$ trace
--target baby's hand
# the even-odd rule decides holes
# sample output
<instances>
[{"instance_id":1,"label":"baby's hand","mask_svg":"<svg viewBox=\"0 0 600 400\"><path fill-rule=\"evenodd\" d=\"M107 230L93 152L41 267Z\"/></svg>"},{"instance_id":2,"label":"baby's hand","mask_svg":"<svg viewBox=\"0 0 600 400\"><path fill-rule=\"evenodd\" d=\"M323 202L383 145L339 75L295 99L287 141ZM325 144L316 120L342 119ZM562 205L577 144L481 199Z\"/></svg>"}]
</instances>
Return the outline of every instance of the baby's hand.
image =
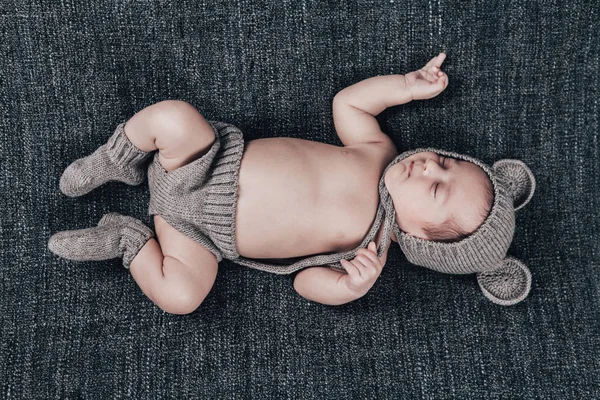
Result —
<instances>
[{"instance_id":1,"label":"baby's hand","mask_svg":"<svg viewBox=\"0 0 600 400\"><path fill-rule=\"evenodd\" d=\"M344 275L340 278L348 289L359 296L362 296L368 292L380 275L383 267L383 264L377 256L377 249L375 243L371 242L366 249L361 249L357 250L357 256L351 261L341 260L342 265L348 273Z\"/></svg>"},{"instance_id":2,"label":"baby's hand","mask_svg":"<svg viewBox=\"0 0 600 400\"><path fill-rule=\"evenodd\" d=\"M429 61L424 67L417 71L409 73L405 75L406 84L412 95L413 100L429 99L435 97L447 87L448 83L448 78L446 74L439 69L446 56L445 53L441 53Z\"/></svg>"}]
</instances>

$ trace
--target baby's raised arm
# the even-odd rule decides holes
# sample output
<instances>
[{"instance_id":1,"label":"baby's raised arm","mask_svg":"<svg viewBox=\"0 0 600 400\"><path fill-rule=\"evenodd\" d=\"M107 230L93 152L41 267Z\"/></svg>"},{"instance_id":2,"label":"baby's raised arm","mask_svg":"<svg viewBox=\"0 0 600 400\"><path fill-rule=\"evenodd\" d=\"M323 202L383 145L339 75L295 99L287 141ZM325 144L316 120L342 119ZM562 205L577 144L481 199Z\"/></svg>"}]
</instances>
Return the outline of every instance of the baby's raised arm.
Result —
<instances>
[{"instance_id":1,"label":"baby's raised arm","mask_svg":"<svg viewBox=\"0 0 600 400\"><path fill-rule=\"evenodd\" d=\"M379 124L375 117L388 107L407 103L412 100L412 95L405 83L405 75L386 75L368 78L344 89L337 93L333 100L333 115L334 123L337 134L344 146L349 146L360 143L378 143L392 140L387 135L381 131Z\"/></svg>"},{"instance_id":2,"label":"baby's raised arm","mask_svg":"<svg viewBox=\"0 0 600 400\"><path fill-rule=\"evenodd\" d=\"M375 117L388 107L404 104L414 100L428 99L436 96L448 86L448 76L439 69L445 58L445 52L437 56L430 60L423 68L405 75L398 74L377 76L366 79L348 87L337 93L333 101L333 115L335 127L338 135L344 146L360 143L377 143L391 140L386 134L382 133Z\"/></svg>"}]
</instances>

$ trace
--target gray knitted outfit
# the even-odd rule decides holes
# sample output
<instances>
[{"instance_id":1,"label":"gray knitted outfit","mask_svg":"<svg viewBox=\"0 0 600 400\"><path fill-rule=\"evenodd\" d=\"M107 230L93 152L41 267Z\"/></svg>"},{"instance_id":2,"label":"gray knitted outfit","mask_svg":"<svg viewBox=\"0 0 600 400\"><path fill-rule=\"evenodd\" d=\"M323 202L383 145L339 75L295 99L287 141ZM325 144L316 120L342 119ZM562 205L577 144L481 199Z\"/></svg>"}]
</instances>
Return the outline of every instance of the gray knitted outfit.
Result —
<instances>
[{"instance_id":1,"label":"gray knitted outfit","mask_svg":"<svg viewBox=\"0 0 600 400\"><path fill-rule=\"evenodd\" d=\"M381 244L377 251L378 258L383 256L393 231L404 254L411 263L444 273L455 274L476 273L478 283L484 295L494 303L505 305L515 304L527 297L531 284L531 273L525 264L506 254L512 240L515 227L515 211L527 204L535 191L535 179L529 168L519 160L505 159L497 161L491 167L472 157L434 148L420 148L404 152L396 157L385 169L380 179L378 189L380 199L375 219L368 233L359 246L351 251L283 259L251 259L238 255L235 242L235 218L237 205L239 171L244 150L243 132L233 125L216 121L208 121L213 128L215 140L208 152L201 157L170 172L166 171L159 162L159 153L155 152L153 159L148 168L148 181L150 192L149 215L157 214L176 229L205 247L220 261L224 258L244 266L278 274L289 274L307 267L326 265L343 270L340 259L353 260L358 249L367 247L383 224ZM391 166L413 154L427 151L475 163L485 171L492 182L494 197L492 209L483 224L472 234L458 242L448 243L429 241L407 234L400 230L396 222L394 204L384 184L384 177ZM49 249L57 255L73 260L98 260L121 256L126 269L146 242L154 236L151 230L132 218L113 213L104 217L96 228L59 232L50 238ZM80 196L109 180L120 180L129 184L139 184L143 162L152 155L135 148L124 133L124 123L120 123L106 145L101 146L95 153L71 164L61 178L61 190L68 196Z\"/></svg>"}]
</instances>

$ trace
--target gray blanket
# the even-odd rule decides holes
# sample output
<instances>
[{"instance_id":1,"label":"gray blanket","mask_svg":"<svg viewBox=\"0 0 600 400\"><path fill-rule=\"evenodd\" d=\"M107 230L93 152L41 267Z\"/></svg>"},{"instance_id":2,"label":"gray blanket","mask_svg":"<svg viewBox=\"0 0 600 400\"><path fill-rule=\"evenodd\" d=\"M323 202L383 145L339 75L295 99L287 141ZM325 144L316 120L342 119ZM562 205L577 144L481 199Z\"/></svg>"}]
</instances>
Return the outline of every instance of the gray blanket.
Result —
<instances>
[{"instance_id":1,"label":"gray blanket","mask_svg":"<svg viewBox=\"0 0 600 400\"><path fill-rule=\"evenodd\" d=\"M244 398L587 399L600 397L600 266L599 49L599 8L596 1L547 2L513 1L386 1L374 2L260 1L52 2L4 0L0 5L0 247L0 397L5 399L122 398ZM522 159L534 172L538 187L529 205L517 214L516 234L509 253L529 266L533 279L529 298L512 307L497 306L480 294L475 275L451 276L409 264L393 242L382 274L368 295L342 306L327 306L305 300L292 287L293 277L257 271L223 260L213 290L195 312L187 315L167 315L145 296L119 260L77 263L57 258L45 248L52 232L90 227L110 210L135 217L154 227L147 213L149 195L147 183L134 187L113 181L78 199L60 194L57 181L66 166L104 144L116 125L152 103L167 99L188 100L207 118L240 126L247 140L284 136L342 145L334 129L331 106L334 94L346 87L374 75L408 73L443 51L448 54L443 66L450 85L439 97L390 108L377 117L400 151L427 145L471 155L489 163L501 158Z\"/></svg>"}]
</instances>

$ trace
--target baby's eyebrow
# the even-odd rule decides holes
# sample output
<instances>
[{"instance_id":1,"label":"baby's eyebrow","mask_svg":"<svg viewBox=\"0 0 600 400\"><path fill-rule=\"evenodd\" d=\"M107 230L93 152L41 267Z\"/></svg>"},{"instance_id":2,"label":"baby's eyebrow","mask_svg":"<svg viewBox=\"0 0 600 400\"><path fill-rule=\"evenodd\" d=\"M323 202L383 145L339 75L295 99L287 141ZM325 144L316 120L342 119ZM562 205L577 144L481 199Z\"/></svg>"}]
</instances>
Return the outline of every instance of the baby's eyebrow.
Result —
<instances>
[{"instance_id":1,"label":"baby's eyebrow","mask_svg":"<svg viewBox=\"0 0 600 400\"><path fill-rule=\"evenodd\" d=\"M444 157L446 158L454 160L457 164L458 163L463 160L460 160L454 157Z\"/></svg>"}]
</instances>

